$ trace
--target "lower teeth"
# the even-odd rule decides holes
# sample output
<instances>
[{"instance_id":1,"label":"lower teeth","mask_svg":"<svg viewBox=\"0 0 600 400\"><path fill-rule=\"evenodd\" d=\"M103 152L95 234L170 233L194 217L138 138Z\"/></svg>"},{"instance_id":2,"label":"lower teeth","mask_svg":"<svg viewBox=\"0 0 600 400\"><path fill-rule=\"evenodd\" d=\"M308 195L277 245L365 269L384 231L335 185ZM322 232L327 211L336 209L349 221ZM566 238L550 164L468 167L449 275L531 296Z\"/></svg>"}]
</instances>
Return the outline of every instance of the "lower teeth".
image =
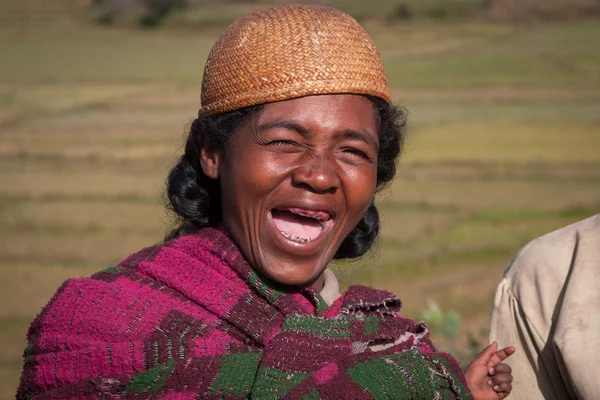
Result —
<instances>
[{"instance_id":1,"label":"lower teeth","mask_svg":"<svg viewBox=\"0 0 600 400\"><path fill-rule=\"evenodd\" d=\"M287 238L299 242L311 242L312 240L313 239L300 237L293 234L288 234L282 231L280 231L281 234Z\"/></svg>"}]
</instances>

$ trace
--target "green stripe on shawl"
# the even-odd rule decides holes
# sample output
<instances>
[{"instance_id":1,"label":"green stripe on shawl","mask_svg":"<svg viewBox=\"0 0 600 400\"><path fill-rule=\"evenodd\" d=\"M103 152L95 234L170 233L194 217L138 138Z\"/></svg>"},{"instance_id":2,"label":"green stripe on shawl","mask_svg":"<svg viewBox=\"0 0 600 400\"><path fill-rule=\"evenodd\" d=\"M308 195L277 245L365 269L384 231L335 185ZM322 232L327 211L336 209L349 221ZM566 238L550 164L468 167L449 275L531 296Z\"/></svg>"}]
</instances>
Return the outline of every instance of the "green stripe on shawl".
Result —
<instances>
[{"instance_id":1,"label":"green stripe on shawl","mask_svg":"<svg viewBox=\"0 0 600 400\"><path fill-rule=\"evenodd\" d=\"M33 345L32 343L28 343L25 348L23 352L23 358L26 360L30 358L32 356L33 352Z\"/></svg>"},{"instance_id":2,"label":"green stripe on shawl","mask_svg":"<svg viewBox=\"0 0 600 400\"><path fill-rule=\"evenodd\" d=\"M137 393L149 392L154 393L161 389L164 384L168 379L173 371L175 364L175 360L171 360L166 363L158 364L151 369L133 376L129 384L124 387L128 391L133 391Z\"/></svg>"},{"instance_id":3,"label":"green stripe on shawl","mask_svg":"<svg viewBox=\"0 0 600 400\"><path fill-rule=\"evenodd\" d=\"M302 396L302 400L322 400L317 390L315 389L314 388L311 392Z\"/></svg>"},{"instance_id":4,"label":"green stripe on shawl","mask_svg":"<svg viewBox=\"0 0 600 400\"><path fill-rule=\"evenodd\" d=\"M109 273L115 275L119 274L122 270L122 268L117 266L113 267L108 267L98 272L103 273Z\"/></svg>"},{"instance_id":5,"label":"green stripe on shawl","mask_svg":"<svg viewBox=\"0 0 600 400\"><path fill-rule=\"evenodd\" d=\"M223 356L223 360L216 379L209 390L214 394L219 394L223 396L230 396L233 392L233 396L237 398L246 396L250 392L262 354L260 353L248 352L250 353L232 354L227 354Z\"/></svg>"},{"instance_id":6,"label":"green stripe on shawl","mask_svg":"<svg viewBox=\"0 0 600 400\"><path fill-rule=\"evenodd\" d=\"M248 275L247 280L251 285L255 287L259 294L266 298L270 303L274 303L283 293L272 288L265 284L261 278L254 272L253 272Z\"/></svg>"},{"instance_id":7,"label":"green stripe on shawl","mask_svg":"<svg viewBox=\"0 0 600 400\"><path fill-rule=\"evenodd\" d=\"M285 396L289 391L293 389L307 378L309 374L291 371L286 371L275 368L261 367L257 374L257 378L253 387L252 393L252 397L262 399L279 399Z\"/></svg>"},{"instance_id":8,"label":"green stripe on shawl","mask_svg":"<svg viewBox=\"0 0 600 400\"><path fill-rule=\"evenodd\" d=\"M437 371L433 369L418 350L414 349L385 357L367 360L359 363L347 371L355 383L364 388L375 399L398 399L399 393L411 394L417 398L446 398L447 394L453 395L449 387L444 388L443 379Z\"/></svg>"},{"instance_id":9,"label":"green stripe on shawl","mask_svg":"<svg viewBox=\"0 0 600 400\"><path fill-rule=\"evenodd\" d=\"M451 389L455 392L458 393L466 399L472 399L471 395L458 376L454 373L454 369L449 359L439 354L432 354L431 359L436 365L440 375L447 379L439 379L438 383L440 387ZM446 395L440 398L443 400L450 399L456 399L455 395ZM448 390L443 393L447 393L450 391Z\"/></svg>"},{"instance_id":10,"label":"green stripe on shawl","mask_svg":"<svg viewBox=\"0 0 600 400\"><path fill-rule=\"evenodd\" d=\"M318 293L314 293L314 298L316 302L316 307L318 315L321 315L329 306L322 296Z\"/></svg>"},{"instance_id":11,"label":"green stripe on shawl","mask_svg":"<svg viewBox=\"0 0 600 400\"><path fill-rule=\"evenodd\" d=\"M304 332L323 337L340 338L345 338L349 337L351 333L349 319L346 318L332 319L317 318L310 315L293 314L286 317L283 326L283 330L291 330L299 332Z\"/></svg>"},{"instance_id":12,"label":"green stripe on shawl","mask_svg":"<svg viewBox=\"0 0 600 400\"><path fill-rule=\"evenodd\" d=\"M377 317L372 316L368 316L365 318L364 333L366 335L371 335L379 331L379 321Z\"/></svg>"}]
</instances>

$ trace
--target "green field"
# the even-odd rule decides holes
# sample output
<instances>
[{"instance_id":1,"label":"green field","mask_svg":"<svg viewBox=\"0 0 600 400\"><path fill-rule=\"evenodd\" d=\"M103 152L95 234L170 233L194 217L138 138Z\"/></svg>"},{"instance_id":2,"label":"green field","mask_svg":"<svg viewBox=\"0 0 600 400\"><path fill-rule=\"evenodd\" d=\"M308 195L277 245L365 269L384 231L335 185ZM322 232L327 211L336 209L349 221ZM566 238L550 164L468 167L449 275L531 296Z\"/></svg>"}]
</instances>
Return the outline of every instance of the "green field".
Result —
<instances>
[{"instance_id":1,"label":"green field","mask_svg":"<svg viewBox=\"0 0 600 400\"><path fill-rule=\"evenodd\" d=\"M374 252L359 261L336 266L343 284L362 283L393 290L403 299L406 314L417 318L430 301L461 316L461 334L452 341L459 349L467 347L468 332L483 341L492 298L507 261L530 239L600 211L600 41L600 26L596 21L512 26L479 22L415 22L384 24L366 21L366 25L380 49L386 65L394 101L410 110L410 136L395 183L377 199L383 216L383 234ZM0 299L0 398L12 398L20 374L26 327L61 282L68 277L85 276L114 263L138 249L157 242L171 226L172 218L165 210L163 192L166 173L181 151L185 130L198 109L201 74L207 53L219 30L164 29L153 32L121 27L107 29L75 22L59 29L22 34L19 30L0 32Z\"/></svg>"}]
</instances>

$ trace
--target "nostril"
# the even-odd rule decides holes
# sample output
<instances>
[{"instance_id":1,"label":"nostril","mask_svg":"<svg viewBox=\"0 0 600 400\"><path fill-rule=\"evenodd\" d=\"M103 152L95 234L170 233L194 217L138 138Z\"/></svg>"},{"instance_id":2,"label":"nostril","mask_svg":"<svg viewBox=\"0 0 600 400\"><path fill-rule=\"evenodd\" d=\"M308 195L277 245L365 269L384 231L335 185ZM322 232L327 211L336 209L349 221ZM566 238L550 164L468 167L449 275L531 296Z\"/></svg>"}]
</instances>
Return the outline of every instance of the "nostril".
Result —
<instances>
[{"instance_id":1,"label":"nostril","mask_svg":"<svg viewBox=\"0 0 600 400\"><path fill-rule=\"evenodd\" d=\"M305 165L295 171L293 175L293 180L295 184L308 190L319 192L334 190L340 185L340 179L337 171L325 162L316 162L309 165Z\"/></svg>"},{"instance_id":2,"label":"nostril","mask_svg":"<svg viewBox=\"0 0 600 400\"><path fill-rule=\"evenodd\" d=\"M304 189L310 191L312 191L313 190L311 186L305 183L301 183L300 186Z\"/></svg>"},{"instance_id":3,"label":"nostril","mask_svg":"<svg viewBox=\"0 0 600 400\"><path fill-rule=\"evenodd\" d=\"M331 182L325 181L294 181L296 186L313 193L334 193L337 189L339 185Z\"/></svg>"}]
</instances>

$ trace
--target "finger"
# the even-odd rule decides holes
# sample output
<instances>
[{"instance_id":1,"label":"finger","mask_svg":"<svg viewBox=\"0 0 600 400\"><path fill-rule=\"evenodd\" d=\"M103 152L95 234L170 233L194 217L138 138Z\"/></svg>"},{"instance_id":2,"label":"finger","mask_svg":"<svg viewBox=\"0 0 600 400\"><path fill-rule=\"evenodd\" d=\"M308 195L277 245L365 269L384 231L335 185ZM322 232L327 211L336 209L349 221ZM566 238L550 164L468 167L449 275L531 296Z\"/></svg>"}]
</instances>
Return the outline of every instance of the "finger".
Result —
<instances>
[{"instance_id":1,"label":"finger","mask_svg":"<svg viewBox=\"0 0 600 400\"><path fill-rule=\"evenodd\" d=\"M512 385L509 383L501 383L501 384L493 386L493 390L498 393L505 393L509 394L512 389Z\"/></svg>"},{"instance_id":2,"label":"finger","mask_svg":"<svg viewBox=\"0 0 600 400\"><path fill-rule=\"evenodd\" d=\"M511 383L513 380L513 376L510 374L498 374L487 379L493 383L489 386L493 386L498 385L504 383Z\"/></svg>"},{"instance_id":3,"label":"finger","mask_svg":"<svg viewBox=\"0 0 600 400\"><path fill-rule=\"evenodd\" d=\"M497 351L497 346L498 346L496 342L493 342L483 350L477 357L473 362L474 363L479 363L488 364L492 357ZM493 363L492 365L488 365L490 366L494 365Z\"/></svg>"},{"instance_id":4,"label":"finger","mask_svg":"<svg viewBox=\"0 0 600 400\"><path fill-rule=\"evenodd\" d=\"M488 374L491 376L498 374L504 373L507 374L511 374L512 370L511 366L505 363L501 363L499 364L488 368Z\"/></svg>"},{"instance_id":5,"label":"finger","mask_svg":"<svg viewBox=\"0 0 600 400\"><path fill-rule=\"evenodd\" d=\"M493 366L500 363L510 356L510 355L514 354L515 350L513 347L506 347L502 349L493 353L487 362L488 366Z\"/></svg>"}]
</instances>

